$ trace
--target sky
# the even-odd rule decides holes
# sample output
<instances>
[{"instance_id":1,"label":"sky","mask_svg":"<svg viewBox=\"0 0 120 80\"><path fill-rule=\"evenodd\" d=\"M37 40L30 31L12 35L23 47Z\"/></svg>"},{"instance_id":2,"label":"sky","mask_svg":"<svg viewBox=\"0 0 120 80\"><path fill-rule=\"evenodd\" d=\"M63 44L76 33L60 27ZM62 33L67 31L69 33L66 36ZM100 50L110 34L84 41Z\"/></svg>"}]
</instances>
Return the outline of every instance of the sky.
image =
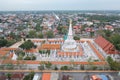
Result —
<instances>
[{"instance_id":1,"label":"sky","mask_svg":"<svg viewBox=\"0 0 120 80\"><path fill-rule=\"evenodd\" d=\"M22 11L27 10L120 10L120 0L0 0L0 11L15 11L24 10Z\"/></svg>"}]
</instances>

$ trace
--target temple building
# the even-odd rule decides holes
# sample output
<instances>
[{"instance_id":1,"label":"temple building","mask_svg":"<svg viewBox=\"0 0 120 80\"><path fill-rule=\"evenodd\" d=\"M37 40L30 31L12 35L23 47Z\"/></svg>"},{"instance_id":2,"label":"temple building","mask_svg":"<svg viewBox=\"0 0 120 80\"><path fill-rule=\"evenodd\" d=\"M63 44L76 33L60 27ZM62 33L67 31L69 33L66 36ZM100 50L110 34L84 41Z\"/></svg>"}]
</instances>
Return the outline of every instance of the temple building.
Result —
<instances>
[{"instance_id":1,"label":"temple building","mask_svg":"<svg viewBox=\"0 0 120 80\"><path fill-rule=\"evenodd\" d=\"M72 20L70 20L70 24L67 38L64 42L64 44L62 46L62 51L65 52L79 52L79 48L77 42L73 39L72 26Z\"/></svg>"},{"instance_id":2,"label":"temple building","mask_svg":"<svg viewBox=\"0 0 120 80\"><path fill-rule=\"evenodd\" d=\"M72 20L70 20L69 28L67 36L65 40L62 38L57 38L47 39L43 38L45 39L34 38L30 39L36 46L37 44L37 47L36 48L32 48L29 50L24 50L24 51L27 56L31 56L32 55L36 56L36 60L39 61L58 61L56 62L63 61L67 61L84 62L89 60L93 61L97 60L101 61L105 61L105 58L110 55L110 57L112 53L113 55L111 56L117 60L118 58L119 60L119 55L115 55L117 54L117 52L114 46L109 42L102 37L99 37L95 39L82 38L79 40L74 40L73 35L72 24ZM19 49L19 46L25 41L23 40L19 42L18 42L10 47L8 48L1 48L2 51L12 51L8 54L12 55L12 60L16 60L17 58L17 57L14 52L15 50ZM29 40L29 39L25 39L28 40Z\"/></svg>"}]
</instances>

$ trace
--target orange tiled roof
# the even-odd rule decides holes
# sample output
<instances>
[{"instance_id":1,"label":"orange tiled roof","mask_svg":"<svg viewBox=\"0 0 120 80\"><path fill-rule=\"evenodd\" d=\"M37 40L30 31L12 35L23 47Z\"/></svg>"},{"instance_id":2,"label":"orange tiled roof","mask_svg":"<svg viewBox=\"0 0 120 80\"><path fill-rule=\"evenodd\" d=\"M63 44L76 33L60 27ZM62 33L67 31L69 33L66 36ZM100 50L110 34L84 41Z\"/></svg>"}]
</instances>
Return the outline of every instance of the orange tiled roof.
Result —
<instances>
[{"instance_id":1,"label":"orange tiled roof","mask_svg":"<svg viewBox=\"0 0 120 80\"><path fill-rule=\"evenodd\" d=\"M12 52L9 56L9 58L12 58L13 57L13 53Z\"/></svg>"},{"instance_id":2,"label":"orange tiled roof","mask_svg":"<svg viewBox=\"0 0 120 80\"><path fill-rule=\"evenodd\" d=\"M24 50L24 52L27 52L30 53L28 52L33 53L37 52L37 49L33 49L33 48L29 50Z\"/></svg>"},{"instance_id":3,"label":"orange tiled roof","mask_svg":"<svg viewBox=\"0 0 120 80\"><path fill-rule=\"evenodd\" d=\"M51 76L51 73L43 73L42 76L42 80L50 80Z\"/></svg>"},{"instance_id":4,"label":"orange tiled roof","mask_svg":"<svg viewBox=\"0 0 120 80\"><path fill-rule=\"evenodd\" d=\"M43 40L32 40L32 42L41 42L45 40Z\"/></svg>"},{"instance_id":5,"label":"orange tiled roof","mask_svg":"<svg viewBox=\"0 0 120 80\"><path fill-rule=\"evenodd\" d=\"M118 52L115 48L114 45L107 40L101 36L99 36L94 40L107 54L116 54ZM113 53L108 53L111 52Z\"/></svg>"},{"instance_id":6,"label":"orange tiled roof","mask_svg":"<svg viewBox=\"0 0 120 80\"><path fill-rule=\"evenodd\" d=\"M7 57L4 59L11 59L13 56L13 54L9 54L9 56L6 56L9 51L1 51L0 49L0 59L2 59L2 57Z\"/></svg>"},{"instance_id":7,"label":"orange tiled roof","mask_svg":"<svg viewBox=\"0 0 120 80\"><path fill-rule=\"evenodd\" d=\"M7 51L13 50L17 50L17 48L1 48L0 50Z\"/></svg>"},{"instance_id":8,"label":"orange tiled roof","mask_svg":"<svg viewBox=\"0 0 120 80\"><path fill-rule=\"evenodd\" d=\"M0 55L4 56L5 55L9 52L7 51L1 51L0 49Z\"/></svg>"},{"instance_id":9,"label":"orange tiled roof","mask_svg":"<svg viewBox=\"0 0 120 80\"><path fill-rule=\"evenodd\" d=\"M43 44L40 49L49 49L47 50L52 49L60 49L60 44Z\"/></svg>"}]
</instances>

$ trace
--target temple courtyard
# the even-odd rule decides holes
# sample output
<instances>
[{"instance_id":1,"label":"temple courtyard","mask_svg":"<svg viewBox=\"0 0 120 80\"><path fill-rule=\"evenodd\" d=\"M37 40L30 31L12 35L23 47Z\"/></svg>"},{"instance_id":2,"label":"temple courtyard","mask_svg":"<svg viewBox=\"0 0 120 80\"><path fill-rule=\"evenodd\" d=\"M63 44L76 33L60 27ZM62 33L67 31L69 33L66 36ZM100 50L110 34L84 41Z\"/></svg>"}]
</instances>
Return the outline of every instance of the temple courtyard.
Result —
<instances>
[{"instance_id":1,"label":"temple courtyard","mask_svg":"<svg viewBox=\"0 0 120 80\"><path fill-rule=\"evenodd\" d=\"M70 23L68 32L67 37L66 39L61 38L57 38L47 39L49 38L43 39L31 38L23 40L23 39L20 41L9 47L4 47L0 49L0 50L2 54L7 56L9 60L13 61L14 64L17 64L18 59L18 55L16 53L17 50L22 50L25 54L26 55L22 56L23 60L18 60L21 61L23 61L25 57L30 56L35 56L36 59L34 60L25 60L26 62L24 63L29 64L38 64L42 61L48 61L52 63L53 64L62 64L67 65L65 64L70 64L70 62L74 62L76 64L81 64L85 65L91 63L89 62L94 62L95 65L103 65L107 64L106 61L107 56L111 56L114 60L119 60L120 58L119 54L117 54L117 50L115 49L114 45L101 36L99 36L93 39L82 38L79 40L74 40L73 37L72 25L72 21L70 19ZM28 49L20 49L22 48L18 47L26 41L28 41L29 40L35 44L37 46L33 48L26 50ZM7 62L2 62L4 63L8 62L6 61ZM23 62L19 62L21 63Z\"/></svg>"}]
</instances>

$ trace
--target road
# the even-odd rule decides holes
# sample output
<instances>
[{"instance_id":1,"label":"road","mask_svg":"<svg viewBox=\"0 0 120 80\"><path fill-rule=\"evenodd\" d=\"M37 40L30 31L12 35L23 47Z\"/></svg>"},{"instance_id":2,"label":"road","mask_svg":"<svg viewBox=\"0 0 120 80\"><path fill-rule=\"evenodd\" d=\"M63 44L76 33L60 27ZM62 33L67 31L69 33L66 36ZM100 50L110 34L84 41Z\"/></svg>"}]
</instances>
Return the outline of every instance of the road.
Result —
<instances>
[{"instance_id":1,"label":"road","mask_svg":"<svg viewBox=\"0 0 120 80\"><path fill-rule=\"evenodd\" d=\"M0 73L9 73L7 72L13 73L17 73L21 72L24 73L28 73L32 71L36 72L37 73L41 73L39 74L47 72L52 73L58 73L59 75L59 80L62 80L63 75L68 76L68 75L74 78L73 80L90 80L88 78L92 75L96 74L97 75L101 75L102 74L106 75L110 75L113 79L114 80L120 80L120 76L118 76L118 72L120 71L87 71L83 70L85 71L77 70L78 71L74 70L70 71L66 71L56 70L58 71L54 70L41 70L43 71L39 70L0 70ZM112 79L109 79L111 80L112 80Z\"/></svg>"}]
</instances>

